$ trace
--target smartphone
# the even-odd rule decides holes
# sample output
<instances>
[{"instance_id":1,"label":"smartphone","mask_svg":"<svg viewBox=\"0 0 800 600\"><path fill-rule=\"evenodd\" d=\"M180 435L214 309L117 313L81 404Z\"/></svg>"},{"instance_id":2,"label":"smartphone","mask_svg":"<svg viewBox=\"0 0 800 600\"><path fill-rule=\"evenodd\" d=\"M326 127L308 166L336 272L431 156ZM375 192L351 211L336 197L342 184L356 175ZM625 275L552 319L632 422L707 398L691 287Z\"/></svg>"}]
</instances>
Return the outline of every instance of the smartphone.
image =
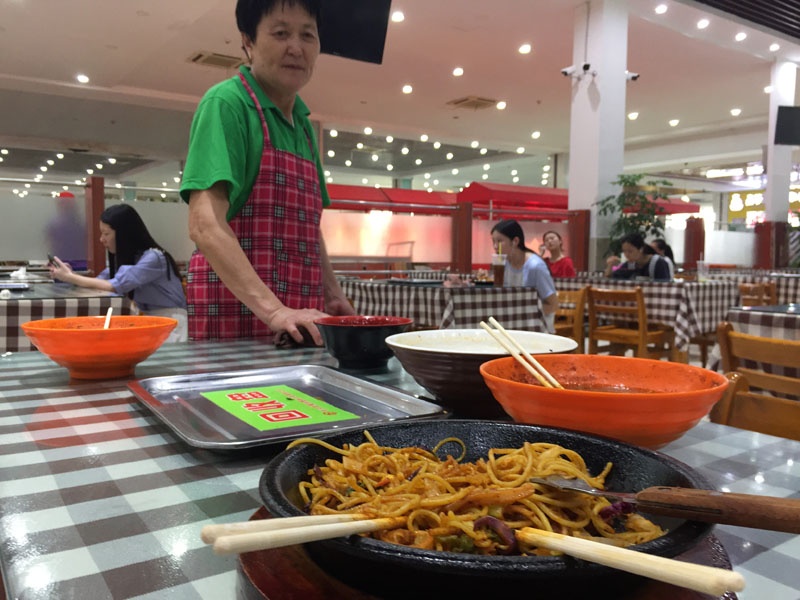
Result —
<instances>
[{"instance_id":1,"label":"smartphone","mask_svg":"<svg viewBox=\"0 0 800 600\"><path fill-rule=\"evenodd\" d=\"M50 265L57 266L57 264L53 255L51 254L49 254L47 255L48 259L48 264Z\"/></svg>"}]
</instances>

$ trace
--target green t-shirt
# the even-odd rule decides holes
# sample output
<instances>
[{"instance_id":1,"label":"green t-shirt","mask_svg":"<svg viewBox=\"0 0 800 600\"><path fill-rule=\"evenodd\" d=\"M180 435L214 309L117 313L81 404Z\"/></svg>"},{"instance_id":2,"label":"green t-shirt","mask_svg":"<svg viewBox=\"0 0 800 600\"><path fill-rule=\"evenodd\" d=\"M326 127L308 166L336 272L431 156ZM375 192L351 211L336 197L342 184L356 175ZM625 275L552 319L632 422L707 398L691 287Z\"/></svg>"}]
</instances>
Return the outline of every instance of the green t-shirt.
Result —
<instances>
[{"instance_id":1,"label":"green t-shirt","mask_svg":"<svg viewBox=\"0 0 800 600\"><path fill-rule=\"evenodd\" d=\"M221 180L227 182L230 207L227 214L228 222L236 215L249 197L259 171L264 139L260 119L253 102L237 75L210 88L203 97L194 116L191 128L189 146L180 189L181 198L188 203L191 191L208 189ZM257 84L248 67L244 66L239 68L254 91L264 112L272 144L277 149L287 151L316 163L323 205L327 207L330 202L313 128L308 117L310 111L298 95L293 108L293 126Z\"/></svg>"}]
</instances>

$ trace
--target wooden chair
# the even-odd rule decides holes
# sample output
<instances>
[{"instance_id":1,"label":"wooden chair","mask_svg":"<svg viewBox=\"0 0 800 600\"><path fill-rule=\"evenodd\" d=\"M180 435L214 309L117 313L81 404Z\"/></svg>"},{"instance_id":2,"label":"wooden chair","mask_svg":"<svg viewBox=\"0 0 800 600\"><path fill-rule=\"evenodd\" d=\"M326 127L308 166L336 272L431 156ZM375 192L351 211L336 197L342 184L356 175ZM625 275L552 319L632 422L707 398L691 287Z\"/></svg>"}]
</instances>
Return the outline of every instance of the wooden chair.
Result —
<instances>
[{"instance_id":1,"label":"wooden chair","mask_svg":"<svg viewBox=\"0 0 800 600\"><path fill-rule=\"evenodd\" d=\"M584 325L585 321L584 316L587 290L588 285L578 290L566 290L558 291L558 298L559 306L555 314L555 333L575 340L578 344L577 353L584 353Z\"/></svg>"},{"instance_id":2,"label":"wooden chair","mask_svg":"<svg viewBox=\"0 0 800 600\"><path fill-rule=\"evenodd\" d=\"M718 328L718 338L722 355L722 367L730 381L729 387L722 399L715 405L709 416L710 421L759 432L800 441L800 376L773 374L748 366L748 361L800 369L800 342L753 336L733 331L731 324L723 321Z\"/></svg>"},{"instance_id":3,"label":"wooden chair","mask_svg":"<svg viewBox=\"0 0 800 600\"><path fill-rule=\"evenodd\" d=\"M771 282L755 283L739 283L739 290L741 306L758 306L773 305L777 304L776 282L772 281Z\"/></svg>"},{"instance_id":4,"label":"wooden chair","mask_svg":"<svg viewBox=\"0 0 800 600\"><path fill-rule=\"evenodd\" d=\"M621 346L626 349L630 347L634 349L635 356L645 358L660 358L665 355L674 359L674 330L665 326L648 324L643 292L639 286L631 290L605 289L595 288L590 286L587 293L589 354L599 354L598 341L609 341L610 347L606 346L600 351L612 351ZM610 324L601 324L601 319L615 321Z\"/></svg>"}]
</instances>

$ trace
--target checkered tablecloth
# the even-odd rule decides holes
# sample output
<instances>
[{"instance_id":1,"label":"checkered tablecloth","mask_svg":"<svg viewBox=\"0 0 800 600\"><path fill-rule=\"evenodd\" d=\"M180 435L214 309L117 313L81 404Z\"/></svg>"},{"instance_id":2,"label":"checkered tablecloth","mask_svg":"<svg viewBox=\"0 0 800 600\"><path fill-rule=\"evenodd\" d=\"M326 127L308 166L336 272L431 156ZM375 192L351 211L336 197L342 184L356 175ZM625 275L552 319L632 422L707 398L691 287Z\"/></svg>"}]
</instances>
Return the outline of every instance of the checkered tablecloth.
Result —
<instances>
[{"instance_id":1,"label":"checkered tablecloth","mask_svg":"<svg viewBox=\"0 0 800 600\"><path fill-rule=\"evenodd\" d=\"M342 281L343 290L359 314L401 316L414 319L415 326L446 329L451 328L467 329L479 327L479 322L492 316L509 329L537 331L546 331L536 292L533 288L497 288L482 286L458 288L449 288L438 285L413 285L358 281Z\"/></svg>"},{"instance_id":2,"label":"checkered tablecloth","mask_svg":"<svg viewBox=\"0 0 800 600\"><path fill-rule=\"evenodd\" d=\"M0 352L34 351L35 348L19 326L23 323L34 320L78 316L105 315L109 307L113 307L114 315L131 314L132 304L127 297L103 293L97 290L52 284L37 284L29 291L15 292L12 299L0 301Z\"/></svg>"},{"instance_id":3,"label":"checkered tablecloth","mask_svg":"<svg viewBox=\"0 0 800 600\"><path fill-rule=\"evenodd\" d=\"M712 280L720 279L733 281L737 283L737 287L739 283L759 283L776 282L776 290L777 304L781 304L800 303L800 274L785 273L783 274L770 274L767 272L760 271L751 273L712 273L710 276Z\"/></svg>"},{"instance_id":4,"label":"checkered tablecloth","mask_svg":"<svg viewBox=\"0 0 800 600\"><path fill-rule=\"evenodd\" d=\"M0 358L0 558L9 598L29 600L79 599L214 600L235 598L236 558L217 556L199 537L203 525L245 520L261 505L257 486L265 463L282 447L214 453L189 447L138 403L126 387L126 381L69 382L67 372L38 353L19 353ZM704 422L662 451L692 466L725 491L800 497L800 443ZM800 548L798 536L718 525L714 534L722 541L734 565L747 579L747 589L739 595L740 600L796 600L800 595ZM280 350L265 342L240 341L223 343L201 342L165 345L136 369L137 378L270 367L287 364L337 364L323 349ZM422 391L392 358L387 372L369 378L416 394Z\"/></svg>"},{"instance_id":5,"label":"checkered tablecloth","mask_svg":"<svg viewBox=\"0 0 800 600\"><path fill-rule=\"evenodd\" d=\"M700 282L644 282L591 277L582 278L556 279L555 283L558 290L577 290L588 285L600 288L621 289L630 289L637 286L641 287L644 295L648 321L672 327L675 331L675 345L678 350L687 351L691 338L707 332L713 332L724 318L729 308L738 302L738 288L734 282L725 280Z\"/></svg>"}]
</instances>

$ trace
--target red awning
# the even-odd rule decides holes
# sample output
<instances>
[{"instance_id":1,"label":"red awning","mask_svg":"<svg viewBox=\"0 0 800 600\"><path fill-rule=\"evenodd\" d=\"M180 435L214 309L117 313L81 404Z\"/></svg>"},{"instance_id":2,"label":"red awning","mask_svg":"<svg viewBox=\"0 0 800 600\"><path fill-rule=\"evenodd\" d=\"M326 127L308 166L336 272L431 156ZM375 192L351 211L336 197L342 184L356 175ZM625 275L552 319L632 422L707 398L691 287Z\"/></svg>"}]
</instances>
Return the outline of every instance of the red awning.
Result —
<instances>
[{"instance_id":1,"label":"red awning","mask_svg":"<svg viewBox=\"0 0 800 600\"><path fill-rule=\"evenodd\" d=\"M458 202L471 202L476 206L489 206L491 201L492 208L517 208L534 209L538 208L567 210L568 206L568 190L559 188L524 186L504 184L473 182L458 194Z\"/></svg>"},{"instance_id":2,"label":"red awning","mask_svg":"<svg viewBox=\"0 0 800 600\"><path fill-rule=\"evenodd\" d=\"M352 185L332 184L328 184L327 187L331 200L346 200L365 201L386 202L387 198L382 192L380 188Z\"/></svg>"}]
</instances>

